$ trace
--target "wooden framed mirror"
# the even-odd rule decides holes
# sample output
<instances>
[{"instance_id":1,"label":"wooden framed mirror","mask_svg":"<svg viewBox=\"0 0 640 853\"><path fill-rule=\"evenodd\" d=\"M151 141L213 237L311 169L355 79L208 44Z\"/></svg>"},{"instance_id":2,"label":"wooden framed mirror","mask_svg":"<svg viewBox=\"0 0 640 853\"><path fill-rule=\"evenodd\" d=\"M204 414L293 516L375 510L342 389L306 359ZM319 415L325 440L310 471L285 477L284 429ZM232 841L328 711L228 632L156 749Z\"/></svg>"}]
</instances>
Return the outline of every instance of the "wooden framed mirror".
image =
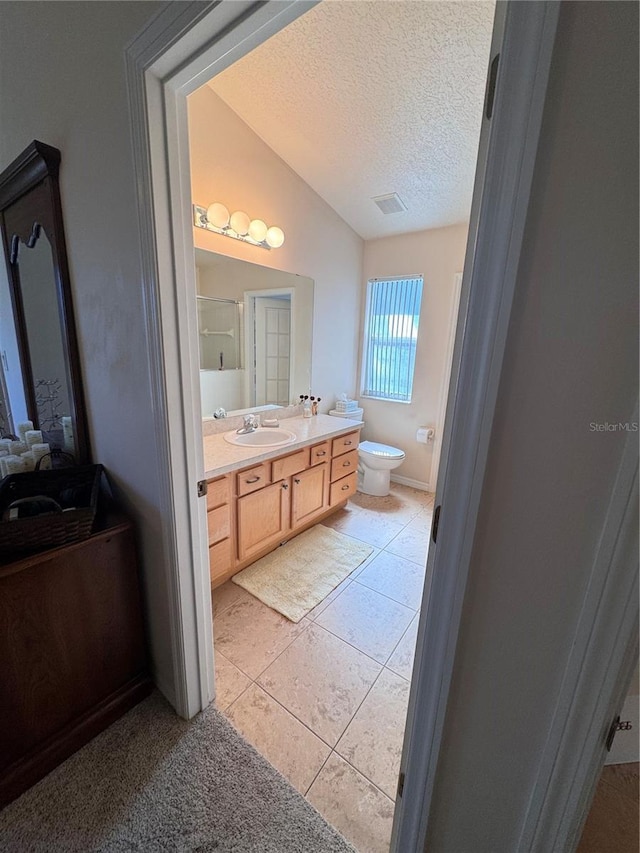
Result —
<instances>
[{"instance_id":1,"label":"wooden framed mirror","mask_svg":"<svg viewBox=\"0 0 640 853\"><path fill-rule=\"evenodd\" d=\"M0 221L17 354L19 361L23 398L13 373L13 382L7 381L9 366L4 341L0 340L2 363L13 424L24 415L43 433L43 438L51 447L71 452L80 464L90 463L91 458L64 234L58 179L61 156L57 149L35 140L0 175Z\"/></svg>"}]
</instances>

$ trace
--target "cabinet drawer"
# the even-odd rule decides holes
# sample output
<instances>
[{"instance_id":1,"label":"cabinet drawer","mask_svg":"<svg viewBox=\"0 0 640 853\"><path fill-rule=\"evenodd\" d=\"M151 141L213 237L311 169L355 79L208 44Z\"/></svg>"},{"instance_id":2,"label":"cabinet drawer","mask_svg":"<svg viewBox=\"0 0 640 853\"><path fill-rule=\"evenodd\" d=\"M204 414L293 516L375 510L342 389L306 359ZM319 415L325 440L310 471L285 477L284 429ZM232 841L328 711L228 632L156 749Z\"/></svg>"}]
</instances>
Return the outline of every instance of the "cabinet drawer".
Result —
<instances>
[{"instance_id":1,"label":"cabinet drawer","mask_svg":"<svg viewBox=\"0 0 640 853\"><path fill-rule=\"evenodd\" d=\"M229 480L226 476L222 478L208 481L207 488L207 509L211 509L229 503L230 497Z\"/></svg>"},{"instance_id":2,"label":"cabinet drawer","mask_svg":"<svg viewBox=\"0 0 640 853\"><path fill-rule=\"evenodd\" d=\"M358 448L359 440L359 431L354 431L343 436L333 439L332 444L332 456L336 457L337 456Z\"/></svg>"},{"instance_id":3,"label":"cabinet drawer","mask_svg":"<svg viewBox=\"0 0 640 853\"><path fill-rule=\"evenodd\" d=\"M309 466L309 448L305 448L301 450L282 458L276 459L272 464L272 482L276 482L291 476L304 470Z\"/></svg>"},{"instance_id":4,"label":"cabinet drawer","mask_svg":"<svg viewBox=\"0 0 640 853\"><path fill-rule=\"evenodd\" d=\"M334 506L346 500L356 492L357 478L355 470L353 473L331 484L330 491L330 506Z\"/></svg>"},{"instance_id":5,"label":"cabinet drawer","mask_svg":"<svg viewBox=\"0 0 640 853\"><path fill-rule=\"evenodd\" d=\"M358 462L358 450L352 450L332 460L331 467L331 483L357 470Z\"/></svg>"},{"instance_id":6,"label":"cabinet drawer","mask_svg":"<svg viewBox=\"0 0 640 853\"><path fill-rule=\"evenodd\" d=\"M236 475L237 496L242 496L258 490L269 484L270 480L269 471L270 467L269 463L262 463L262 464L243 471Z\"/></svg>"},{"instance_id":7,"label":"cabinet drawer","mask_svg":"<svg viewBox=\"0 0 640 853\"><path fill-rule=\"evenodd\" d=\"M227 538L209 547L210 580L214 582L228 573L232 566L232 546L231 539Z\"/></svg>"},{"instance_id":8,"label":"cabinet drawer","mask_svg":"<svg viewBox=\"0 0 640 853\"><path fill-rule=\"evenodd\" d=\"M212 510L208 511L207 515L208 533L209 545L212 545L229 536L230 534L230 509L228 505L224 505Z\"/></svg>"},{"instance_id":9,"label":"cabinet drawer","mask_svg":"<svg viewBox=\"0 0 640 853\"><path fill-rule=\"evenodd\" d=\"M310 465L314 466L330 460L331 446L329 440L322 443L314 446L310 450Z\"/></svg>"}]
</instances>

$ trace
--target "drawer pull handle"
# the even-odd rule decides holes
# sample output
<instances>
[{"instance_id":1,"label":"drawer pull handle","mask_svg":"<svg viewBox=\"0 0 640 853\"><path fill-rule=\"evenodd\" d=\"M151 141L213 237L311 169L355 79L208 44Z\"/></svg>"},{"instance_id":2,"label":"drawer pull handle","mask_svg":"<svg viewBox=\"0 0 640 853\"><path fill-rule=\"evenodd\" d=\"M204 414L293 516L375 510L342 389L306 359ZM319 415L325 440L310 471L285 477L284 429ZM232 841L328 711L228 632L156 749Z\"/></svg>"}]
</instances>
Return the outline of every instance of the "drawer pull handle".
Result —
<instances>
[{"instance_id":1,"label":"drawer pull handle","mask_svg":"<svg viewBox=\"0 0 640 853\"><path fill-rule=\"evenodd\" d=\"M349 485L344 485L340 488L343 490L349 490Z\"/></svg>"},{"instance_id":2,"label":"drawer pull handle","mask_svg":"<svg viewBox=\"0 0 640 853\"><path fill-rule=\"evenodd\" d=\"M350 467L351 463L350 461L347 461L343 462L343 467Z\"/></svg>"},{"instance_id":3,"label":"drawer pull handle","mask_svg":"<svg viewBox=\"0 0 640 853\"><path fill-rule=\"evenodd\" d=\"M345 446L349 446L353 443L352 440L347 440L349 441L345 441L344 444Z\"/></svg>"},{"instance_id":4,"label":"drawer pull handle","mask_svg":"<svg viewBox=\"0 0 640 853\"><path fill-rule=\"evenodd\" d=\"M301 480L297 478L295 478L294 481L296 484L300 484Z\"/></svg>"},{"instance_id":5,"label":"drawer pull handle","mask_svg":"<svg viewBox=\"0 0 640 853\"><path fill-rule=\"evenodd\" d=\"M247 484L253 484L257 482L261 479L259 476L258 476L255 477L250 479L246 479L245 482Z\"/></svg>"},{"instance_id":6,"label":"drawer pull handle","mask_svg":"<svg viewBox=\"0 0 640 853\"><path fill-rule=\"evenodd\" d=\"M327 452L328 451L324 450L322 451L317 451L315 455L319 457L325 456Z\"/></svg>"}]
</instances>

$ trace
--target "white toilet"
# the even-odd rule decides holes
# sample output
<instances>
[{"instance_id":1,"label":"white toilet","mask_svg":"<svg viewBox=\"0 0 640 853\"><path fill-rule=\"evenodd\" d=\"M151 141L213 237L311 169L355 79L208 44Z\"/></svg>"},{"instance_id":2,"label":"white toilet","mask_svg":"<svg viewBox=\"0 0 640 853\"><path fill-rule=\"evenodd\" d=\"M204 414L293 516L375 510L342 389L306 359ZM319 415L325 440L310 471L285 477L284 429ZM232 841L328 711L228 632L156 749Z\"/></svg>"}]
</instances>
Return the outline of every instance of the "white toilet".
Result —
<instances>
[{"instance_id":1,"label":"white toilet","mask_svg":"<svg viewBox=\"0 0 640 853\"><path fill-rule=\"evenodd\" d=\"M362 493L377 496L385 496L389 494L390 488L390 475L391 471L401 465L405 458L405 453L397 448L376 442L363 441L358 446L359 457L357 490Z\"/></svg>"}]
</instances>

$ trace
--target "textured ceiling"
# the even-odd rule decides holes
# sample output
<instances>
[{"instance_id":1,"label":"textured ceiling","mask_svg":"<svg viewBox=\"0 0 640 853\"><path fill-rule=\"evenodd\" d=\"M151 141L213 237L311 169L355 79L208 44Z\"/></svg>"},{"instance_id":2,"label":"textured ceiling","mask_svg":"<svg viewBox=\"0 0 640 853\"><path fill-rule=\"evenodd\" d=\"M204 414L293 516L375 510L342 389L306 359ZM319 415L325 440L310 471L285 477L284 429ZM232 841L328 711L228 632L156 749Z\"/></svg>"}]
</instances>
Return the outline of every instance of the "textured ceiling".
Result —
<instances>
[{"instance_id":1,"label":"textured ceiling","mask_svg":"<svg viewBox=\"0 0 640 853\"><path fill-rule=\"evenodd\" d=\"M464 222L468 220L494 12L494 2L432 2L424 0L325 0L211 81L209 86L364 239ZM397 192L408 210L384 216L371 197Z\"/></svg>"}]
</instances>

